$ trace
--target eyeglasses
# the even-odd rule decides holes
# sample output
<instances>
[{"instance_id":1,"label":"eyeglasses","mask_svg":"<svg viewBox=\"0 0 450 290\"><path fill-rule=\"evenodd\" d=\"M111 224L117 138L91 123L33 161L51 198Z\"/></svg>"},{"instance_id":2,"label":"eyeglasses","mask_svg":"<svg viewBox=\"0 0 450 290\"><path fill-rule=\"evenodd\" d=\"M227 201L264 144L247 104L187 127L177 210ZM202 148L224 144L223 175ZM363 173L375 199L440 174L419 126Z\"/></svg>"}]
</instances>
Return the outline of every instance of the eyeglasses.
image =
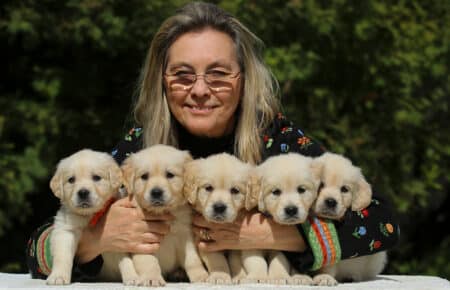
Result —
<instances>
[{"instance_id":1,"label":"eyeglasses","mask_svg":"<svg viewBox=\"0 0 450 290\"><path fill-rule=\"evenodd\" d=\"M212 91L216 93L228 92L232 90L233 87L231 83L232 80L238 78L240 75L240 71L236 73L231 73L220 71L215 71L207 72L204 74L196 74L184 71L180 71L172 74L163 74L167 79L169 87L172 92L182 92L186 93L191 90L197 80L202 77L205 82Z\"/></svg>"}]
</instances>

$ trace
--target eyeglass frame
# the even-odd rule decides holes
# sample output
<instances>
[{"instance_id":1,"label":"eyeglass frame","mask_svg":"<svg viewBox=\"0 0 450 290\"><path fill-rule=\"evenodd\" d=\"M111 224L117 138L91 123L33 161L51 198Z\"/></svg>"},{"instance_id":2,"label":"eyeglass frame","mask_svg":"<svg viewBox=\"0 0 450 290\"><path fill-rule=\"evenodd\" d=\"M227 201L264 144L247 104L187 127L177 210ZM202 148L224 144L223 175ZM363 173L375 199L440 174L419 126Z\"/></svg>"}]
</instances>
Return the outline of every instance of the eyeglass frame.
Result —
<instances>
[{"instance_id":1,"label":"eyeglass frame","mask_svg":"<svg viewBox=\"0 0 450 290\"><path fill-rule=\"evenodd\" d=\"M212 81L208 81L208 72L202 74L188 73L189 77L193 77L192 83L188 86L186 86L181 90L184 91L190 91L193 87L199 78L197 77L202 77L204 81L207 85L209 89L213 91L218 92L222 89L220 88L214 88L210 86ZM241 73L241 71L237 71L233 76L233 72L226 75L227 79L235 79L239 77ZM163 73L164 78L165 77L178 77L174 74ZM188 78L184 78L185 80L189 80ZM181 77L179 77L179 79L184 79Z\"/></svg>"}]
</instances>

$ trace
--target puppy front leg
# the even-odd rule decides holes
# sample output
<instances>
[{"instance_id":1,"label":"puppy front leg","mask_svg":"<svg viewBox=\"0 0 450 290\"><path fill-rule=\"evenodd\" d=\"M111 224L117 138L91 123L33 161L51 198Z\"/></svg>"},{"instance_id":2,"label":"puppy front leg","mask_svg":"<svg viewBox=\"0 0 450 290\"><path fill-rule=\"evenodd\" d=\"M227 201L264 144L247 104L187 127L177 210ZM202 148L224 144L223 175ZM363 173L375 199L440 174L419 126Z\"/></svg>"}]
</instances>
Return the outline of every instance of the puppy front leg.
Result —
<instances>
[{"instance_id":1,"label":"puppy front leg","mask_svg":"<svg viewBox=\"0 0 450 290\"><path fill-rule=\"evenodd\" d=\"M246 250L242 252L242 263L247 274L245 278L241 279L240 283L263 283L267 281L268 273L268 266L263 254L263 251L259 250Z\"/></svg>"},{"instance_id":2,"label":"puppy front leg","mask_svg":"<svg viewBox=\"0 0 450 290\"><path fill-rule=\"evenodd\" d=\"M185 247L184 260L184 268L189 278L190 282L202 282L206 281L208 277L208 273L202 263L200 256L194 243L192 239L188 239Z\"/></svg>"},{"instance_id":3,"label":"puppy front leg","mask_svg":"<svg viewBox=\"0 0 450 290\"><path fill-rule=\"evenodd\" d=\"M122 279L123 284L128 286L137 285L139 284L140 280L139 281L139 276L136 271L132 258L127 254L123 254L123 256L119 257L119 261L118 264Z\"/></svg>"},{"instance_id":4,"label":"puppy front leg","mask_svg":"<svg viewBox=\"0 0 450 290\"><path fill-rule=\"evenodd\" d=\"M289 273L290 265L288 261L282 252L278 251L269 251L269 262L268 275L269 283L282 285L286 284L290 284L291 280L291 277Z\"/></svg>"},{"instance_id":5,"label":"puppy front leg","mask_svg":"<svg viewBox=\"0 0 450 290\"><path fill-rule=\"evenodd\" d=\"M51 249L53 256L53 265L51 273L48 277L46 281L47 285L65 285L71 283L71 276L73 264L73 260L78 243L80 235L80 231L67 231L59 229L55 227L51 235Z\"/></svg>"},{"instance_id":6,"label":"puppy front leg","mask_svg":"<svg viewBox=\"0 0 450 290\"><path fill-rule=\"evenodd\" d=\"M200 252L201 257L209 271L209 275L206 282L214 284L231 284L232 282L228 263L225 257L223 252Z\"/></svg>"},{"instance_id":7,"label":"puppy front leg","mask_svg":"<svg viewBox=\"0 0 450 290\"><path fill-rule=\"evenodd\" d=\"M238 250L231 250L230 252L229 250L228 260L230 268L231 277L232 277L233 284L239 284L241 280L245 278L247 274L246 273L242 263L242 251Z\"/></svg>"},{"instance_id":8,"label":"puppy front leg","mask_svg":"<svg viewBox=\"0 0 450 290\"><path fill-rule=\"evenodd\" d=\"M164 286L166 283L162 275L161 270L158 259L153 255L133 254L132 258L136 271L139 276L139 280L138 285L141 286Z\"/></svg>"}]
</instances>

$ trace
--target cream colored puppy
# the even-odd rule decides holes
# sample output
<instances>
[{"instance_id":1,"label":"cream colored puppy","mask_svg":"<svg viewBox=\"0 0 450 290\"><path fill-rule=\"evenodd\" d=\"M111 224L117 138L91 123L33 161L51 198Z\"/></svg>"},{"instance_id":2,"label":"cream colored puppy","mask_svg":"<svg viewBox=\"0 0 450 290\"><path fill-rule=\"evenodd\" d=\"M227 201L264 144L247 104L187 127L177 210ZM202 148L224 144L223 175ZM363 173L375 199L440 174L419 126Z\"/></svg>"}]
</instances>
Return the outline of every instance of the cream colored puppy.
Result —
<instances>
[{"instance_id":1,"label":"cream colored puppy","mask_svg":"<svg viewBox=\"0 0 450 290\"><path fill-rule=\"evenodd\" d=\"M260 178L260 189L256 196L258 200L258 209L262 212L270 215L274 221L280 224L291 225L304 223L307 218L311 207L317 196L317 190L320 182L317 177L318 171L314 163L312 158L294 153L286 154L275 156L269 158L257 167L257 173ZM312 285L312 280L310 276L298 273L292 268L284 255L280 252L272 251L269 267L269 277L273 280L285 281L290 284Z\"/></svg>"},{"instance_id":2,"label":"cream colored puppy","mask_svg":"<svg viewBox=\"0 0 450 290\"><path fill-rule=\"evenodd\" d=\"M319 193L313 209L314 213L320 217L336 220L341 220L348 209L355 211L361 210L370 205L372 197L372 192L370 184L366 181L359 168L353 165L351 161L341 155L330 153L326 153L314 160L320 173L321 185L319 189ZM387 256L385 251L371 255L358 257L341 261L334 265L326 267L320 270L321 274L314 276L314 284L321 285L337 285L337 280L350 279L357 281L372 279L382 271L387 261Z\"/></svg>"},{"instance_id":3,"label":"cream colored puppy","mask_svg":"<svg viewBox=\"0 0 450 290\"><path fill-rule=\"evenodd\" d=\"M186 166L185 179L185 187L184 192L189 202L194 206L195 210L203 215L206 220L217 223L232 223L236 218L240 211L251 208L256 206L256 201L249 200L252 182L252 166L227 153L213 155L204 159L198 159L188 163ZM244 278L245 274L242 268L241 255L241 251L230 251L230 265L229 265L224 252L201 252L201 256L209 271L210 275L207 281L216 284L227 284L232 283L232 275L236 283ZM244 263L245 270L247 270L247 275L253 275L256 269L250 265ZM242 251L243 257L250 253L246 251Z\"/></svg>"},{"instance_id":4,"label":"cream colored puppy","mask_svg":"<svg viewBox=\"0 0 450 290\"><path fill-rule=\"evenodd\" d=\"M109 205L111 200L118 197L118 190L122 183L122 174L119 167L111 156L105 153L84 149L60 161L58 165L55 173L50 182L50 186L55 196L60 199L61 206L56 215L53 229L51 237L51 251L53 255L53 265L51 274L47 277L47 284L52 285L61 285L70 283L74 256L78 245L82 230L92 221L95 214Z\"/></svg>"},{"instance_id":5,"label":"cream colored puppy","mask_svg":"<svg viewBox=\"0 0 450 290\"><path fill-rule=\"evenodd\" d=\"M193 240L192 226L191 224L192 214L190 206L186 204L186 200L183 194L183 184L184 164L192 159L188 152L178 150L173 147L164 145L156 145L131 155L124 162L122 168L128 193L133 197L135 201L142 209L156 214L169 212L174 215L175 219L171 225L170 231L164 238L157 253L153 255L132 254L132 258L139 280L136 284L146 286L161 286L166 284L163 277L180 267L185 270L190 282L202 282L209 276L203 265Z\"/></svg>"}]
</instances>

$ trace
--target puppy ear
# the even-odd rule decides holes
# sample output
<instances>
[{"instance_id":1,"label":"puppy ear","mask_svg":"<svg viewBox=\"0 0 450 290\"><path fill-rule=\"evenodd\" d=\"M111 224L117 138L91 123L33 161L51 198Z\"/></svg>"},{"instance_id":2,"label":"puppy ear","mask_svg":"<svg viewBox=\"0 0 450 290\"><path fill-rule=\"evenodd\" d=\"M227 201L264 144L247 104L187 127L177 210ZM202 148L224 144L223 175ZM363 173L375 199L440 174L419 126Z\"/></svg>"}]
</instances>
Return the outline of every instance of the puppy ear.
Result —
<instances>
[{"instance_id":1,"label":"puppy ear","mask_svg":"<svg viewBox=\"0 0 450 290\"><path fill-rule=\"evenodd\" d=\"M114 192L118 192L119 188L121 187L124 182L124 179L123 174L121 168L114 162L116 161L111 161L113 162L109 168L109 178L112 189L113 187Z\"/></svg>"},{"instance_id":2,"label":"puppy ear","mask_svg":"<svg viewBox=\"0 0 450 290\"><path fill-rule=\"evenodd\" d=\"M199 162L194 160L184 164L184 176L183 193L186 198L190 204L195 204L197 197L198 186L196 181L197 163L197 162Z\"/></svg>"},{"instance_id":3,"label":"puppy ear","mask_svg":"<svg viewBox=\"0 0 450 290\"><path fill-rule=\"evenodd\" d=\"M370 184L365 180L362 174L360 174L359 179L357 183L358 191L353 194L352 201L352 211L356 211L361 210L369 206L371 202L372 198L372 192Z\"/></svg>"},{"instance_id":4,"label":"puppy ear","mask_svg":"<svg viewBox=\"0 0 450 290\"><path fill-rule=\"evenodd\" d=\"M53 193L57 198L62 199L63 193L63 182L62 173L60 169L58 168L55 173L50 182L50 187Z\"/></svg>"},{"instance_id":5,"label":"puppy ear","mask_svg":"<svg viewBox=\"0 0 450 290\"><path fill-rule=\"evenodd\" d=\"M247 193L245 199L245 206L246 210L250 210L257 206L261 188L260 185L260 179L256 172L256 170L252 170L252 171L249 176L249 180L247 184Z\"/></svg>"},{"instance_id":6,"label":"puppy ear","mask_svg":"<svg viewBox=\"0 0 450 290\"><path fill-rule=\"evenodd\" d=\"M121 169L123 178L123 183L129 195L133 193L134 191L134 185L135 173L134 169L132 165L132 161L131 157L128 157L123 163L120 169Z\"/></svg>"},{"instance_id":7,"label":"puppy ear","mask_svg":"<svg viewBox=\"0 0 450 290\"><path fill-rule=\"evenodd\" d=\"M310 168L313 179L317 181L317 182L319 185L322 177L322 176L324 165L325 164L323 158L319 157L313 159L310 165Z\"/></svg>"}]
</instances>

